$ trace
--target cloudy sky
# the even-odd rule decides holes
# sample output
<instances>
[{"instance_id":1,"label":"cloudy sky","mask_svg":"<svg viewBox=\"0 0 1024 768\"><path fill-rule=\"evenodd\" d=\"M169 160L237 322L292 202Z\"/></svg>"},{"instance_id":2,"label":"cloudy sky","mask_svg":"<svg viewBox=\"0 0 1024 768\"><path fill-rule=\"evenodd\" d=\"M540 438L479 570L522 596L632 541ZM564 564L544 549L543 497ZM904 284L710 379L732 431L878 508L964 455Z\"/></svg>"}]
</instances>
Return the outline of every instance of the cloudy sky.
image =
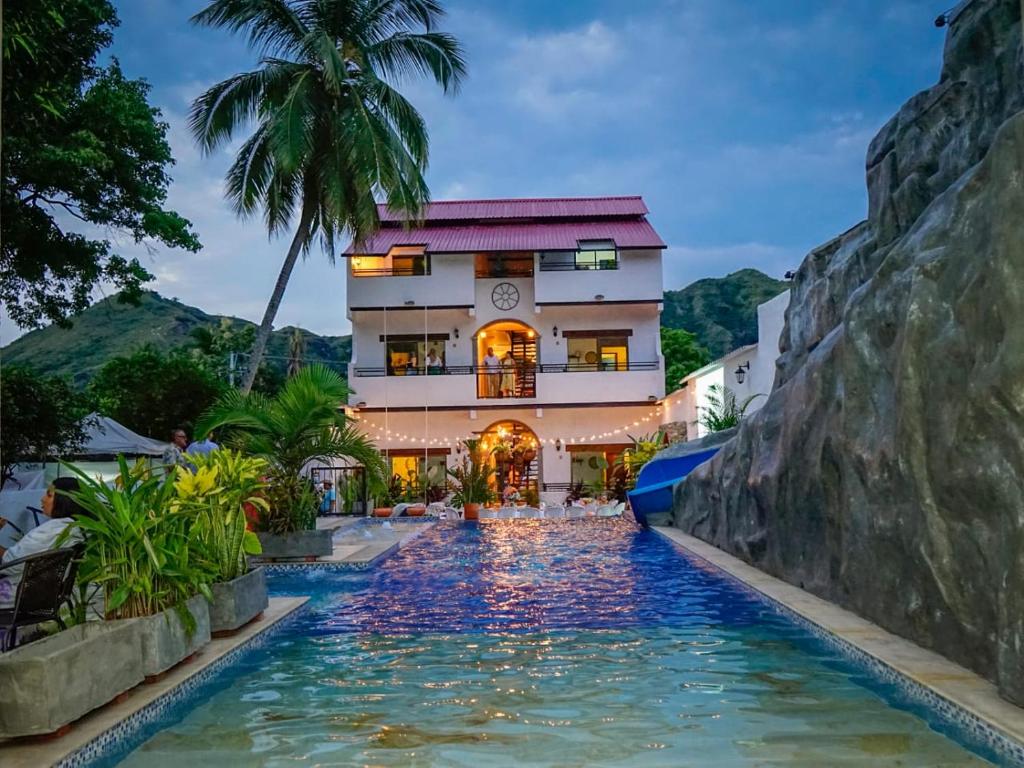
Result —
<instances>
[{"instance_id":1,"label":"cloudy sky","mask_svg":"<svg viewBox=\"0 0 1024 768\"><path fill-rule=\"evenodd\" d=\"M953 0L449 0L448 28L465 45L471 76L454 99L416 81L402 85L427 118L431 136L430 185L435 199L499 197L642 194L652 212L651 220L666 241L665 284L669 289L750 266L778 277L798 264L805 252L862 219L866 209L863 167L866 146L875 132L908 97L936 81L944 36L931 23ZM230 154L204 157L192 145L184 120L190 101L209 85L257 62L241 41L221 32L194 29L187 19L205 3L191 0L115 0L121 20L113 50L129 76L146 78L153 85L152 100L164 113L175 158L169 204L192 221L205 247L197 255L161 249L153 253L124 244L123 252L137 252L157 278L152 288L208 311L259 320L288 242L269 240L259 221L237 221L222 198L222 179ZM320 333L346 334L344 273L316 252L294 273L276 325L297 324ZM19 332L4 322L4 343Z\"/></svg>"}]
</instances>

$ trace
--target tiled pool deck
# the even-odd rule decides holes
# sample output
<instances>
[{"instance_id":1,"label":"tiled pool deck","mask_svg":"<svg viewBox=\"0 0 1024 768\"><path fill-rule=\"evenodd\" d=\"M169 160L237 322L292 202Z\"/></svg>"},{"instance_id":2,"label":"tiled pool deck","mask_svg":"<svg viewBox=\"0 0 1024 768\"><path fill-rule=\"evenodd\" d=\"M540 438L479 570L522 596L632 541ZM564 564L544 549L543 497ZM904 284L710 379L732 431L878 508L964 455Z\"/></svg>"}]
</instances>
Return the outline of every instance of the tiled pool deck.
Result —
<instances>
[{"instance_id":1,"label":"tiled pool deck","mask_svg":"<svg viewBox=\"0 0 1024 768\"><path fill-rule=\"evenodd\" d=\"M304 597L272 598L262 618L247 624L235 636L214 639L196 654L195 658L171 670L166 677L157 683L140 685L128 692L123 699L93 712L76 722L65 736L44 741L26 742L0 742L0 765L4 768L40 768L44 766L88 764L93 752L102 750L108 740L119 738L121 730L137 728L141 721L158 716L165 702L169 702L185 688L198 684L234 660L237 653L244 653L272 629L297 611L309 599Z\"/></svg>"},{"instance_id":2,"label":"tiled pool deck","mask_svg":"<svg viewBox=\"0 0 1024 768\"><path fill-rule=\"evenodd\" d=\"M955 720L966 720L965 726L985 737L992 731L1001 738L996 750L1024 766L1024 711L1001 698L992 683L943 657L884 630L871 622L788 583L771 576L701 540L669 527L655 527L656 531L689 553L709 563L750 588L773 600L816 633L840 644L850 653L865 655L880 674L920 688L917 693Z\"/></svg>"}]
</instances>

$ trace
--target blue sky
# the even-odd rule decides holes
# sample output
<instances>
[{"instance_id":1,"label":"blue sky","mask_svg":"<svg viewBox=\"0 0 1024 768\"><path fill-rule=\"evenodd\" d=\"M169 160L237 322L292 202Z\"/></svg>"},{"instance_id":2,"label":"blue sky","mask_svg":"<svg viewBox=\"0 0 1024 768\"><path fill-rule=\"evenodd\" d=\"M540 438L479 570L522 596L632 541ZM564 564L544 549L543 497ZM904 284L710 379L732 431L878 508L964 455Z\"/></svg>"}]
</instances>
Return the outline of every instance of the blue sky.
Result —
<instances>
[{"instance_id":1,"label":"blue sky","mask_svg":"<svg viewBox=\"0 0 1024 768\"><path fill-rule=\"evenodd\" d=\"M450 0L447 28L464 42L471 74L461 93L453 99L420 82L405 83L404 88L426 117L431 135L430 185L435 198L642 194L652 212L651 220L669 246L665 256L666 289L749 266L779 277L810 249L859 221L866 212L863 161L869 139L906 99L937 80L944 36L931 22L952 0ZM163 110L175 158L170 204L193 222L205 247L199 254L137 248L126 242L123 251L138 254L157 277L152 288L206 310L259 320L288 242L269 241L259 221L237 221L223 201L220 183L230 155L203 158L193 146L183 121L190 101L209 85L256 63L241 41L222 32L193 29L187 18L205 3L182 0L120 0L114 51L129 76L149 79L153 102ZM317 253L296 268L276 325L298 324L320 333L346 333L344 272ZM5 322L4 342L16 334Z\"/></svg>"}]
</instances>

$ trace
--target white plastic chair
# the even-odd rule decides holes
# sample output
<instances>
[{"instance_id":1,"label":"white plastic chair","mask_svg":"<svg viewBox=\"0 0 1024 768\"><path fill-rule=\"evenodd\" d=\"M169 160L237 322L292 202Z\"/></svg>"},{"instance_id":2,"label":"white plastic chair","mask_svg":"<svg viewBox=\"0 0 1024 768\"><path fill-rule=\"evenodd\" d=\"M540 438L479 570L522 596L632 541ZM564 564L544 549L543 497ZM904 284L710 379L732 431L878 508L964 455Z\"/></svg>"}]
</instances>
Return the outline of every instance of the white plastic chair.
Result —
<instances>
[{"instance_id":1,"label":"white plastic chair","mask_svg":"<svg viewBox=\"0 0 1024 768\"><path fill-rule=\"evenodd\" d=\"M514 519L517 515L517 509L514 507L501 507L497 512L497 519Z\"/></svg>"},{"instance_id":2,"label":"white plastic chair","mask_svg":"<svg viewBox=\"0 0 1024 768\"><path fill-rule=\"evenodd\" d=\"M566 516L566 511L564 507L559 505L555 505L549 506L544 510L544 517L551 519L564 519Z\"/></svg>"},{"instance_id":3,"label":"white plastic chair","mask_svg":"<svg viewBox=\"0 0 1024 768\"><path fill-rule=\"evenodd\" d=\"M480 508L478 515L479 519L498 519L500 510L496 510L489 508Z\"/></svg>"},{"instance_id":4,"label":"white plastic chair","mask_svg":"<svg viewBox=\"0 0 1024 768\"><path fill-rule=\"evenodd\" d=\"M609 504L598 506L596 512L596 516L601 517L611 517L616 515L616 509L615 505Z\"/></svg>"},{"instance_id":5,"label":"white plastic chair","mask_svg":"<svg viewBox=\"0 0 1024 768\"><path fill-rule=\"evenodd\" d=\"M566 509L565 514L566 518L571 519L576 519L586 517L586 511L583 507L572 505Z\"/></svg>"},{"instance_id":6,"label":"white plastic chair","mask_svg":"<svg viewBox=\"0 0 1024 768\"><path fill-rule=\"evenodd\" d=\"M544 512L537 508L529 507L519 508L520 517L528 519L536 519L544 517Z\"/></svg>"}]
</instances>

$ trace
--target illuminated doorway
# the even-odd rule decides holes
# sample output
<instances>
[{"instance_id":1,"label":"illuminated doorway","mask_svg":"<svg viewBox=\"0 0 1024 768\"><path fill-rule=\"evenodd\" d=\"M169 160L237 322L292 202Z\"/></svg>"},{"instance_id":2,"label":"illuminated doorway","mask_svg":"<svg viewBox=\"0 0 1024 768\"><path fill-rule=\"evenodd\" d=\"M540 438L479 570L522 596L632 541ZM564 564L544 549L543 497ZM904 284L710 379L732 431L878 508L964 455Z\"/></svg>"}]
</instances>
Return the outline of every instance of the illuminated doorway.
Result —
<instances>
[{"instance_id":1,"label":"illuminated doorway","mask_svg":"<svg viewBox=\"0 0 1024 768\"><path fill-rule=\"evenodd\" d=\"M507 487L515 488L521 494L527 491L535 492L539 489L540 471L540 444L534 432L522 422L509 420L494 423L480 434L481 446L495 470L494 479L495 489L501 497Z\"/></svg>"},{"instance_id":2,"label":"illuminated doorway","mask_svg":"<svg viewBox=\"0 0 1024 768\"><path fill-rule=\"evenodd\" d=\"M478 331L475 337L475 359L477 374L477 397L489 399L504 398L536 398L537 338L536 331L523 323L515 321L501 321L486 326Z\"/></svg>"}]
</instances>

